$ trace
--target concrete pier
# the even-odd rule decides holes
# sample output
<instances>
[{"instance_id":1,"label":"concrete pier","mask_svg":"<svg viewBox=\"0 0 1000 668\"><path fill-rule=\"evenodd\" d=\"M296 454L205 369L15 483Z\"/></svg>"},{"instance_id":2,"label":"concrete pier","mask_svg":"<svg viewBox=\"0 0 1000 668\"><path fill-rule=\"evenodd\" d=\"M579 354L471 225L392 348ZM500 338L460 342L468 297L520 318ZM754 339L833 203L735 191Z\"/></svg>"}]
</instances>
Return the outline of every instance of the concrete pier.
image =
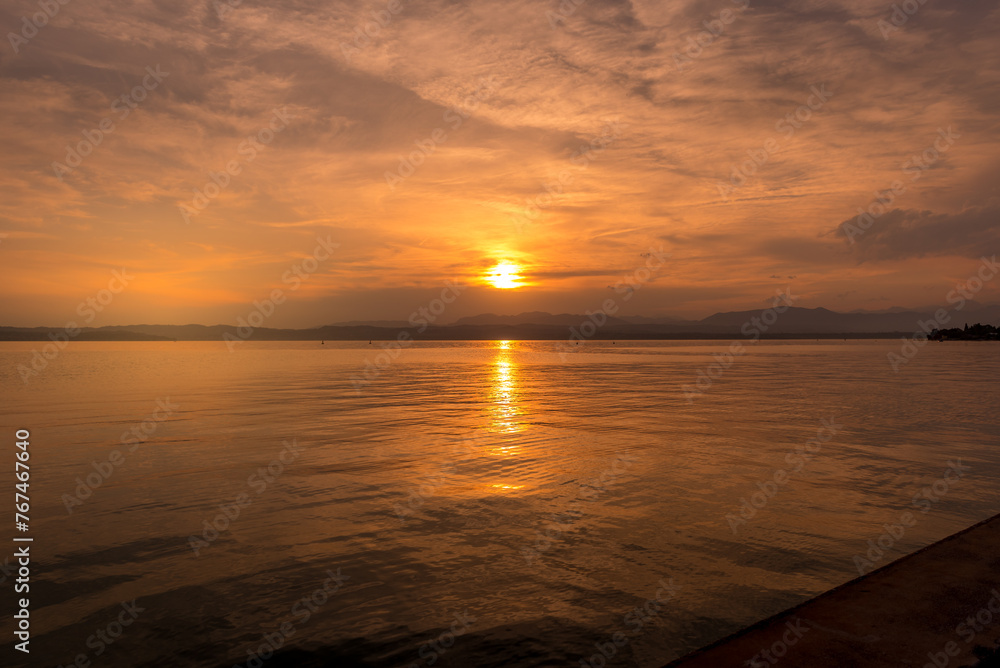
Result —
<instances>
[{"instance_id":1,"label":"concrete pier","mask_svg":"<svg viewBox=\"0 0 1000 668\"><path fill-rule=\"evenodd\" d=\"M1000 666L1000 514L851 582L850 582L669 664L669 668L763 668L776 665L813 668L876 667L952 668Z\"/></svg>"}]
</instances>

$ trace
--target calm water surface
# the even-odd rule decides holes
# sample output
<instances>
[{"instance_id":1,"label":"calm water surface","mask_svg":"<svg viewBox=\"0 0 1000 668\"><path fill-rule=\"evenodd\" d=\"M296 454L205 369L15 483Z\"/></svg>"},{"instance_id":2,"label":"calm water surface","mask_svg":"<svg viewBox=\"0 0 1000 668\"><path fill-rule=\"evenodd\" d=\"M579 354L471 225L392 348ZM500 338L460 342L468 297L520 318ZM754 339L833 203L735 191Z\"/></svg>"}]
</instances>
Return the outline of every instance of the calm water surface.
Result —
<instances>
[{"instance_id":1,"label":"calm water surface","mask_svg":"<svg viewBox=\"0 0 1000 668\"><path fill-rule=\"evenodd\" d=\"M690 404L683 392L730 342L590 343L562 360L550 342L423 343L406 350L360 390L352 381L381 350L366 343L244 343L232 354L220 343L74 343L26 385L15 372L39 343L0 343L0 367L8 457L16 429L31 430L32 665L70 665L79 655L104 666L256 666L271 644L282 647L264 666L581 666L618 632L628 639L608 665L655 667L859 575L853 559L908 509L918 520L878 566L1000 512L1000 348L992 344L934 343L895 374L885 359L899 341L761 343L739 359ZM958 459L969 469L921 514L911 500ZM785 457L815 436L825 420L841 426L799 472ZM742 498L766 503L734 530L726 515L739 516ZM114 639L123 603L135 599L137 618ZM766 485L780 468L789 476L782 486ZM636 612L659 592L665 601Z\"/></svg>"}]
</instances>

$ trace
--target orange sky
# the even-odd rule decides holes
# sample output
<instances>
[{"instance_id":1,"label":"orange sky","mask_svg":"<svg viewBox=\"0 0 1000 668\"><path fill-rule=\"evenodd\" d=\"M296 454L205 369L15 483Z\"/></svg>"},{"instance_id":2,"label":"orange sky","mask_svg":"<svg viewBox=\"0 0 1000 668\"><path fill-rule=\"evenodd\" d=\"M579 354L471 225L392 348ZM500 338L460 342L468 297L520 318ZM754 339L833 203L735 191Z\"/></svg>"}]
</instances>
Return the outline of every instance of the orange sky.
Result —
<instances>
[{"instance_id":1,"label":"orange sky","mask_svg":"<svg viewBox=\"0 0 1000 668\"><path fill-rule=\"evenodd\" d=\"M942 306L949 290L999 249L1000 10L995 2L928 3L891 30L892 3L863 0L530 2L246 0L220 17L210 1L70 1L34 32L22 20L39 12L36 2L7 1L1 11L0 75L3 147L0 163L0 254L2 326L63 325L123 267L135 277L91 324L230 323L278 288L288 295L267 326L306 327L351 320L402 319L440 293L446 280L475 282L450 308L443 321L483 312L578 312L599 308L613 285L642 265L651 247L672 255L621 313L693 317L760 306L788 285L805 306L839 310ZM902 188L868 230L850 243L841 228L896 182ZM478 279L500 260L522 265L525 287L498 291ZM339 246L295 289L282 277L313 253L320 237ZM977 301L998 301L998 286L987 284ZM78 164L66 149L84 143Z\"/></svg>"}]
</instances>

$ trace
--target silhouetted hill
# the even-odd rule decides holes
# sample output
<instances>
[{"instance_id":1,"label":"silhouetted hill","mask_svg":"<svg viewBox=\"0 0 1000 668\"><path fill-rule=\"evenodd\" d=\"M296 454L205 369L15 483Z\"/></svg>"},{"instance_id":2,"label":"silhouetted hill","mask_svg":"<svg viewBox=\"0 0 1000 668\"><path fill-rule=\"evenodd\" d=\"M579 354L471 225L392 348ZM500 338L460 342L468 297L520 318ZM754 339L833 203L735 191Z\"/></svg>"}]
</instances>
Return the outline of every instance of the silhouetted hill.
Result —
<instances>
[{"instance_id":1,"label":"silhouetted hill","mask_svg":"<svg viewBox=\"0 0 1000 668\"><path fill-rule=\"evenodd\" d=\"M555 314L537 312L527 312L512 316L497 315L492 313L462 318L454 322L451 326L543 325L552 325L566 327L578 325L588 317L584 315L562 314ZM630 324L627 320L612 317L608 317L606 326L626 326Z\"/></svg>"},{"instance_id":2,"label":"silhouetted hill","mask_svg":"<svg viewBox=\"0 0 1000 668\"><path fill-rule=\"evenodd\" d=\"M664 324L681 324L691 322L681 318L670 316L659 316L655 317L637 316L624 316L619 319L632 324L640 324L644 325L649 324L653 325Z\"/></svg>"},{"instance_id":3,"label":"silhouetted hill","mask_svg":"<svg viewBox=\"0 0 1000 668\"><path fill-rule=\"evenodd\" d=\"M954 313L957 319L972 321L989 322L1000 322L1000 304L983 304L973 300L967 300L960 311ZM915 313L928 314L933 313L943 307L940 305L915 308L894 307L880 310L855 310L848 312L854 314L880 314L903 313Z\"/></svg>"},{"instance_id":4,"label":"silhouetted hill","mask_svg":"<svg viewBox=\"0 0 1000 668\"><path fill-rule=\"evenodd\" d=\"M361 326L391 328L405 328L411 326L406 320L375 320L373 321L349 321L332 323L330 326L339 327L357 327Z\"/></svg>"},{"instance_id":5,"label":"silhouetted hill","mask_svg":"<svg viewBox=\"0 0 1000 668\"><path fill-rule=\"evenodd\" d=\"M783 314L764 316L766 309L718 313L699 321L687 321L666 317L609 317L596 329L591 316L532 312L510 315L485 314L460 319L455 324L428 326L423 331L401 321L373 321L392 325L379 325L358 321L308 329L256 328L247 340L329 340L333 341L364 340L394 340L404 331L414 340L566 340L575 332L582 333L584 338L597 340L743 338L759 335L763 338L849 338L907 336L921 329L919 323L933 320L932 312L898 311L841 313L822 308L789 307ZM144 325L84 328L76 340L221 341L226 336L242 338L235 325ZM63 334L63 329L0 327L0 340L44 341ZM961 327L974 312L976 322L990 322L979 314L997 312L994 322L1000 322L1000 307L976 305L974 309L948 312L952 320L947 325Z\"/></svg>"},{"instance_id":6,"label":"silhouetted hill","mask_svg":"<svg viewBox=\"0 0 1000 668\"><path fill-rule=\"evenodd\" d=\"M918 321L930 319L930 313L907 312L885 313L839 313L823 308L810 308L790 307L769 326L768 331L772 333L876 333L880 332L913 331L919 328ZM747 311L720 313L700 321L700 324L713 327L740 328L755 317L759 318L764 309L757 311Z\"/></svg>"},{"instance_id":7,"label":"silhouetted hill","mask_svg":"<svg viewBox=\"0 0 1000 668\"><path fill-rule=\"evenodd\" d=\"M143 333L134 329L104 327L106 328L82 328L80 333L71 340L86 341L169 341L172 337ZM27 328L0 327L0 341L52 341L65 335L65 330L61 328L49 328L45 327Z\"/></svg>"}]
</instances>

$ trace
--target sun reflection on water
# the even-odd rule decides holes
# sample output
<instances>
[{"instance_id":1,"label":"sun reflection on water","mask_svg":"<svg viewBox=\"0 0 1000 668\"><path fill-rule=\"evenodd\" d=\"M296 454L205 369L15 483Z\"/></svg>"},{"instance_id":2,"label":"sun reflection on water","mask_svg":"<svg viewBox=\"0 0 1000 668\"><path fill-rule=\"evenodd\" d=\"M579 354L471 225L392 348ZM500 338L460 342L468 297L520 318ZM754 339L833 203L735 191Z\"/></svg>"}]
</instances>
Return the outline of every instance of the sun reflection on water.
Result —
<instances>
[{"instance_id":1,"label":"sun reflection on water","mask_svg":"<svg viewBox=\"0 0 1000 668\"><path fill-rule=\"evenodd\" d=\"M505 492L510 491L514 491L522 489L526 486L524 485L519 485L503 484L498 483L492 484L489 487L495 491Z\"/></svg>"},{"instance_id":2,"label":"sun reflection on water","mask_svg":"<svg viewBox=\"0 0 1000 668\"><path fill-rule=\"evenodd\" d=\"M524 411L521 406L521 390L519 386L519 366L515 359L516 353L515 346L509 341L498 341L496 349L496 354L492 362L493 372L488 394L491 416L490 433L500 436L508 436L523 433L527 426L523 418ZM492 450L492 454L509 456L520 450L520 445L503 437Z\"/></svg>"}]
</instances>

